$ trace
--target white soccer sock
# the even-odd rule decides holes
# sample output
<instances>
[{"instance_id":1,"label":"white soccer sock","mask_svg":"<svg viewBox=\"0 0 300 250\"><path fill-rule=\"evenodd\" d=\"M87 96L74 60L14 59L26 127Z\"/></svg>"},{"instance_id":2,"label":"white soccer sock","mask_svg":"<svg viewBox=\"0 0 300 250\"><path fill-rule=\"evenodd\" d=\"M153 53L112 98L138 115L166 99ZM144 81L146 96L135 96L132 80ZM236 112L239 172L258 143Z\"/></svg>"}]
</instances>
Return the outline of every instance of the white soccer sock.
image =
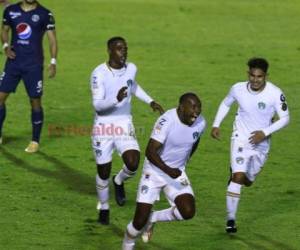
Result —
<instances>
[{"instance_id":1,"label":"white soccer sock","mask_svg":"<svg viewBox=\"0 0 300 250\"><path fill-rule=\"evenodd\" d=\"M183 220L183 218L177 208L178 207L172 207L163 210L155 211L151 214L150 222L154 223L157 222L161 221L162 222L172 221L179 220Z\"/></svg>"},{"instance_id":2,"label":"white soccer sock","mask_svg":"<svg viewBox=\"0 0 300 250\"><path fill-rule=\"evenodd\" d=\"M227 220L235 220L236 216L236 214L240 197L241 189L242 185L235 183L231 181L229 185L228 185L226 198L227 208Z\"/></svg>"},{"instance_id":3,"label":"white soccer sock","mask_svg":"<svg viewBox=\"0 0 300 250\"><path fill-rule=\"evenodd\" d=\"M109 196L109 179L105 180L102 180L96 173L96 187L98 199L101 204L101 209L104 210L109 209L109 202L108 204Z\"/></svg>"},{"instance_id":4,"label":"white soccer sock","mask_svg":"<svg viewBox=\"0 0 300 250\"><path fill-rule=\"evenodd\" d=\"M133 177L136 173L136 171L133 172L133 171L128 170L128 169L124 163L123 167L116 176L115 179L114 178L116 184L120 185L126 180L129 178Z\"/></svg>"},{"instance_id":5,"label":"white soccer sock","mask_svg":"<svg viewBox=\"0 0 300 250\"><path fill-rule=\"evenodd\" d=\"M125 250L130 250L134 249L136 238L140 235L141 231L136 229L135 228L132 223L132 220L127 226L123 241L122 249Z\"/></svg>"}]
</instances>

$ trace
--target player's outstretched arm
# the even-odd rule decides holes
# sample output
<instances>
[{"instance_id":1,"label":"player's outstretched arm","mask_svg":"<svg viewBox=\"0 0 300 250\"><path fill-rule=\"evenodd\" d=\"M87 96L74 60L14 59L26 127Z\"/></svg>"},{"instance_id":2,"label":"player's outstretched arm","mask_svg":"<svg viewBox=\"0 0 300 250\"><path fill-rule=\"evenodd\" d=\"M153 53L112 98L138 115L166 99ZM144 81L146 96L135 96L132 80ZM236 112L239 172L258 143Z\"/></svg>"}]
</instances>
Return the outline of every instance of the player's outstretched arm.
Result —
<instances>
[{"instance_id":1,"label":"player's outstretched arm","mask_svg":"<svg viewBox=\"0 0 300 250\"><path fill-rule=\"evenodd\" d=\"M49 78L51 78L55 77L56 73L56 61L58 50L58 48L57 43L55 30L48 30L47 33L49 43L49 47L51 59L50 64L48 69L49 73Z\"/></svg>"},{"instance_id":2,"label":"player's outstretched arm","mask_svg":"<svg viewBox=\"0 0 300 250\"><path fill-rule=\"evenodd\" d=\"M150 105L153 110L154 111L158 111L160 114L161 116L164 112L164 110L160 104L154 101L153 100L150 104Z\"/></svg>"},{"instance_id":3,"label":"player's outstretched arm","mask_svg":"<svg viewBox=\"0 0 300 250\"><path fill-rule=\"evenodd\" d=\"M153 139L150 139L147 146L146 152L146 156L149 161L164 172L172 178L174 178L174 179L180 176L181 175L181 171L177 168L172 168L165 164L164 162L161 158L158 153L161 149L163 145L159 142Z\"/></svg>"}]
</instances>

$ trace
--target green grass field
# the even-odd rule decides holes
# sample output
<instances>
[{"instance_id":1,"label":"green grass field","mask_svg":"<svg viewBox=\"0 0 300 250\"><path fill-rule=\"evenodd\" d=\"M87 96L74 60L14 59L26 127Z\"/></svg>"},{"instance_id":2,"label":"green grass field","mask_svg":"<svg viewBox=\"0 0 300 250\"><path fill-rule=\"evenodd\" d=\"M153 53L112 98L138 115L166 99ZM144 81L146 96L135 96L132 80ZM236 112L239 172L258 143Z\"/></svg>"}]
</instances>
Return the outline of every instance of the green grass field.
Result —
<instances>
[{"instance_id":1,"label":"green grass field","mask_svg":"<svg viewBox=\"0 0 300 250\"><path fill-rule=\"evenodd\" d=\"M97 223L95 180L96 170L89 137L85 132L65 133L61 135L50 134L48 128L52 126L60 128L87 128L93 124L93 109L91 103L89 80L90 74L94 67L106 60L106 40L112 36L121 35L127 39L129 47L129 61L135 62L139 69L137 79L144 89L167 109L175 107L179 96L186 91L194 91L200 95L203 102L203 114L209 125L198 149L187 168L197 200L197 215L191 221L157 224L152 242L146 245L139 239L136 249L155 250L228 250L285 250L300 249L300 244L299 131L300 107L299 103L300 89L299 83L300 71L300 2L296 0L274 0L270 1L256 0L185 0L109 0L39 0L52 11L56 17L59 52L57 77L52 80L46 79L44 100L45 120L40 152L32 155L25 153L24 149L29 141L31 132L29 105L23 85L19 86L16 94L11 95L7 103L7 116L4 128L4 145L0 145L0 249L10 250L21 249L59 249L120 250L125 227L134 214L136 190L142 166L135 178L126 183L128 201L125 207L119 208L111 195L111 225L105 227ZM263 171L252 188L243 188L238 215L239 234L231 237L224 233L225 213L225 198L229 161L229 142L234 109L222 125L222 139L219 143L209 137L210 129L217 107L233 83L246 79L246 61L253 56L266 57L270 63L270 80L282 88L287 96L291 115L291 122L289 126L272 137L271 153ZM143 155L154 122L159 116L144 104L134 99L133 108L135 126L140 129L138 136ZM122 163L117 155L113 162L113 174L119 171ZM164 198L155 208L164 208L168 206ZM45 38L45 54L49 62L48 44ZM5 62L5 56L0 54L1 62Z\"/></svg>"}]
</instances>

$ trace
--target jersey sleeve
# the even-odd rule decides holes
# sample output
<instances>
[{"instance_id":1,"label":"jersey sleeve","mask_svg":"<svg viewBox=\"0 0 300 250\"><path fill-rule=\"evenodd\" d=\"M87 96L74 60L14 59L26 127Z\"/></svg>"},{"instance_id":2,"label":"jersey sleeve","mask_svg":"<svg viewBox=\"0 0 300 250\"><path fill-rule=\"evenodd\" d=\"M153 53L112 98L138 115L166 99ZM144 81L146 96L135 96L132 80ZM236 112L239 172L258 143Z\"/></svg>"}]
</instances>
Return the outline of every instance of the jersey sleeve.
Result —
<instances>
[{"instance_id":1,"label":"jersey sleeve","mask_svg":"<svg viewBox=\"0 0 300 250\"><path fill-rule=\"evenodd\" d=\"M286 98L282 91L280 91L276 98L275 103L275 109L280 119L286 116L289 116L289 112L287 102L286 103Z\"/></svg>"},{"instance_id":2,"label":"jersey sleeve","mask_svg":"<svg viewBox=\"0 0 300 250\"><path fill-rule=\"evenodd\" d=\"M134 81L131 89L131 93L133 94L139 99L144 102L148 104L150 104L153 100L140 86L136 81Z\"/></svg>"},{"instance_id":3,"label":"jersey sleeve","mask_svg":"<svg viewBox=\"0 0 300 250\"><path fill-rule=\"evenodd\" d=\"M111 98L109 99L105 98L105 88L103 82L103 75L97 71L94 71L91 76L91 91L92 93L93 105L96 111L100 112L114 107L118 102L117 98Z\"/></svg>"},{"instance_id":4,"label":"jersey sleeve","mask_svg":"<svg viewBox=\"0 0 300 250\"><path fill-rule=\"evenodd\" d=\"M45 26L46 30L55 30L55 20L53 15L52 12L48 11L47 14L45 22Z\"/></svg>"},{"instance_id":5,"label":"jersey sleeve","mask_svg":"<svg viewBox=\"0 0 300 250\"><path fill-rule=\"evenodd\" d=\"M219 127L222 122L228 113L230 109L231 106L235 101L234 87L232 87L227 95L223 100L219 106L218 110L213 123L213 127Z\"/></svg>"},{"instance_id":6,"label":"jersey sleeve","mask_svg":"<svg viewBox=\"0 0 300 250\"><path fill-rule=\"evenodd\" d=\"M268 136L273 133L281 129L287 125L288 125L289 121L289 112L285 96L282 92L281 90L276 94L274 107L279 119L268 127L263 129L265 136Z\"/></svg>"},{"instance_id":7,"label":"jersey sleeve","mask_svg":"<svg viewBox=\"0 0 300 250\"><path fill-rule=\"evenodd\" d=\"M5 8L4 12L3 13L3 19L2 21L3 25L7 25L10 26L11 24L11 20L8 9L10 8Z\"/></svg>"},{"instance_id":8,"label":"jersey sleeve","mask_svg":"<svg viewBox=\"0 0 300 250\"><path fill-rule=\"evenodd\" d=\"M156 122L152 131L151 138L161 143L162 144L164 143L166 139L172 122L170 118L165 114L161 116L160 116Z\"/></svg>"},{"instance_id":9,"label":"jersey sleeve","mask_svg":"<svg viewBox=\"0 0 300 250\"><path fill-rule=\"evenodd\" d=\"M235 90L233 85L230 90L226 97L224 98L223 102L226 106L230 107L235 101L236 100L235 95Z\"/></svg>"}]
</instances>

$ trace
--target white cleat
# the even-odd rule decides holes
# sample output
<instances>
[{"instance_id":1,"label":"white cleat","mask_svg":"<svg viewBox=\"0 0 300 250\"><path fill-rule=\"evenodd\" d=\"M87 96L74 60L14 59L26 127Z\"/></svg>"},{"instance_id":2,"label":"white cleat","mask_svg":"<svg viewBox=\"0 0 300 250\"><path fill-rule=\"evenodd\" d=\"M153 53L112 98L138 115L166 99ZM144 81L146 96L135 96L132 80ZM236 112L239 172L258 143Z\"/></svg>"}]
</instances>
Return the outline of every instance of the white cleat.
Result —
<instances>
[{"instance_id":1,"label":"white cleat","mask_svg":"<svg viewBox=\"0 0 300 250\"><path fill-rule=\"evenodd\" d=\"M144 230L141 236L142 237L142 241L145 243L147 243L151 240L153 233L153 231L155 223L151 223L150 220L146 225Z\"/></svg>"},{"instance_id":2,"label":"white cleat","mask_svg":"<svg viewBox=\"0 0 300 250\"><path fill-rule=\"evenodd\" d=\"M35 142L36 141L31 141L25 150L25 152L30 153L34 153L38 151L39 147L39 143Z\"/></svg>"}]
</instances>

